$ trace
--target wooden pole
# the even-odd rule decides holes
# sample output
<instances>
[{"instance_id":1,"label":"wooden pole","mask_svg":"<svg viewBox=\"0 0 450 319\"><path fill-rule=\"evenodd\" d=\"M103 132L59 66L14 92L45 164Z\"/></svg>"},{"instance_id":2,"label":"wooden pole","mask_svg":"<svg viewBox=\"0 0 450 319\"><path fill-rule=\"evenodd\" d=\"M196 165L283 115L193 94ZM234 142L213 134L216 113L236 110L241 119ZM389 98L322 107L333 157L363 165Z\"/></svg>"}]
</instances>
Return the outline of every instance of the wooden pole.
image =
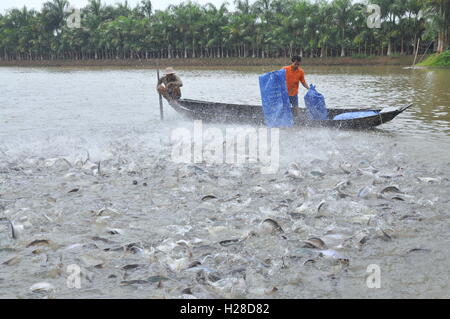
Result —
<instances>
[{"instance_id":1,"label":"wooden pole","mask_svg":"<svg viewBox=\"0 0 450 319\"><path fill-rule=\"evenodd\" d=\"M419 50L420 42L420 37L419 37L417 42L417 46L415 54L414 63L413 61L413 66L415 66Z\"/></svg>"},{"instance_id":2,"label":"wooden pole","mask_svg":"<svg viewBox=\"0 0 450 319\"><path fill-rule=\"evenodd\" d=\"M159 93L159 97L160 113L160 118L162 122L164 119L163 104L162 97L161 93L157 92ZM159 66L159 58L157 61L157 78L158 82L157 82L158 84L160 79Z\"/></svg>"},{"instance_id":3,"label":"wooden pole","mask_svg":"<svg viewBox=\"0 0 450 319\"><path fill-rule=\"evenodd\" d=\"M433 43L434 42L430 42L430 44L421 57L417 63L420 63L423 59L426 54Z\"/></svg>"}]
</instances>

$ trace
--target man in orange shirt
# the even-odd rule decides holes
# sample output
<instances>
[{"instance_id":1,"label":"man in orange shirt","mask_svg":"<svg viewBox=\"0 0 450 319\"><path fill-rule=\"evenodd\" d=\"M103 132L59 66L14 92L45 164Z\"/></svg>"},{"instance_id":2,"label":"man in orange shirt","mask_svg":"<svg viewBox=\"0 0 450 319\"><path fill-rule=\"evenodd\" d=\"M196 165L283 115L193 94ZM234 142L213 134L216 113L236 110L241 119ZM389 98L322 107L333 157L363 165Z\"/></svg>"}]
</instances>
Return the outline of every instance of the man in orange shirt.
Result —
<instances>
[{"instance_id":1,"label":"man in orange shirt","mask_svg":"<svg viewBox=\"0 0 450 319\"><path fill-rule=\"evenodd\" d=\"M306 83L303 69L300 66L301 60L301 56L295 56L291 58L293 63L289 66L283 67L286 71L286 81L289 98L293 109L293 113L297 113L299 108L298 95L299 83L301 83L305 88L309 90L309 85Z\"/></svg>"}]
</instances>

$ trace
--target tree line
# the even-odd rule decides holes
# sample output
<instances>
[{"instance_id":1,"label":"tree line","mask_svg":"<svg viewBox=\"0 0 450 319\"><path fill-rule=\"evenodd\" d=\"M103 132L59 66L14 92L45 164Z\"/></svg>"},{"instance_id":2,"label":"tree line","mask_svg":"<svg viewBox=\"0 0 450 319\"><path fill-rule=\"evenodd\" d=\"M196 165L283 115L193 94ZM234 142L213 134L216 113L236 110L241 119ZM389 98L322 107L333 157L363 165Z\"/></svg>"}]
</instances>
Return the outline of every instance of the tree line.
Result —
<instances>
[{"instance_id":1,"label":"tree line","mask_svg":"<svg viewBox=\"0 0 450 319\"><path fill-rule=\"evenodd\" d=\"M449 16L450 0L368 0L363 3L354 3L350 0L255 0L235 0L233 11L226 2L218 7L212 4L201 5L190 1L168 6L165 10L153 10L151 0L144 0L134 7L125 2L114 5L105 5L99 0L89 0L88 5L80 10L81 27L74 27L72 18L76 16L68 0L53 0L44 3L41 10L11 9L0 15L0 60L111 59L196 58L252 57L257 58L287 57L295 54L308 57L394 55L406 55L428 51L442 52L447 49L449 42ZM381 27L369 28L367 22L376 12L367 12L369 4L377 4L381 10Z\"/></svg>"}]
</instances>

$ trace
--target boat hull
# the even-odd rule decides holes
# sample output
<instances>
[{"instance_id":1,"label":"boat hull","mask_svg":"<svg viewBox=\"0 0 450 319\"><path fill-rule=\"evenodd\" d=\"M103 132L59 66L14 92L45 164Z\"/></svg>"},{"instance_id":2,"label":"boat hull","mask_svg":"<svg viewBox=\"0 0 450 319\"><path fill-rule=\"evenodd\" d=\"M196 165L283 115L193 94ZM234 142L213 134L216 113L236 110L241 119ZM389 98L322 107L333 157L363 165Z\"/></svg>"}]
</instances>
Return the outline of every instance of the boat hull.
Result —
<instances>
[{"instance_id":1,"label":"boat hull","mask_svg":"<svg viewBox=\"0 0 450 319\"><path fill-rule=\"evenodd\" d=\"M169 104L178 112L191 119L215 123L231 123L257 125L264 125L264 117L261 106L232 104L192 100L186 99L168 101ZM391 120L411 106L411 105L404 107L381 109L328 109L329 120L309 120L305 109L300 108L300 111L294 115L294 126L303 127L324 127L347 128L370 128L378 126ZM338 114L360 111L374 111L378 113L377 115L345 120L332 120Z\"/></svg>"}]
</instances>

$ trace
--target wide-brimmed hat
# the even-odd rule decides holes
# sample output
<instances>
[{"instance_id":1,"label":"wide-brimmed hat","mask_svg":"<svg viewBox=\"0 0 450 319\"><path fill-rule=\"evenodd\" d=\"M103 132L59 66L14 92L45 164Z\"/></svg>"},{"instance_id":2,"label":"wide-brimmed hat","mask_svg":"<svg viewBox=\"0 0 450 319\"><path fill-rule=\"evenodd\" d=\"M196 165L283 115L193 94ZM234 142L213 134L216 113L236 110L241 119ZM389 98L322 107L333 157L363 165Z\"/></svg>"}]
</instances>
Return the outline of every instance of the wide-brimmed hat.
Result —
<instances>
[{"instance_id":1,"label":"wide-brimmed hat","mask_svg":"<svg viewBox=\"0 0 450 319\"><path fill-rule=\"evenodd\" d=\"M165 72L165 75L175 74L175 70L171 67L167 67L164 72Z\"/></svg>"}]
</instances>

